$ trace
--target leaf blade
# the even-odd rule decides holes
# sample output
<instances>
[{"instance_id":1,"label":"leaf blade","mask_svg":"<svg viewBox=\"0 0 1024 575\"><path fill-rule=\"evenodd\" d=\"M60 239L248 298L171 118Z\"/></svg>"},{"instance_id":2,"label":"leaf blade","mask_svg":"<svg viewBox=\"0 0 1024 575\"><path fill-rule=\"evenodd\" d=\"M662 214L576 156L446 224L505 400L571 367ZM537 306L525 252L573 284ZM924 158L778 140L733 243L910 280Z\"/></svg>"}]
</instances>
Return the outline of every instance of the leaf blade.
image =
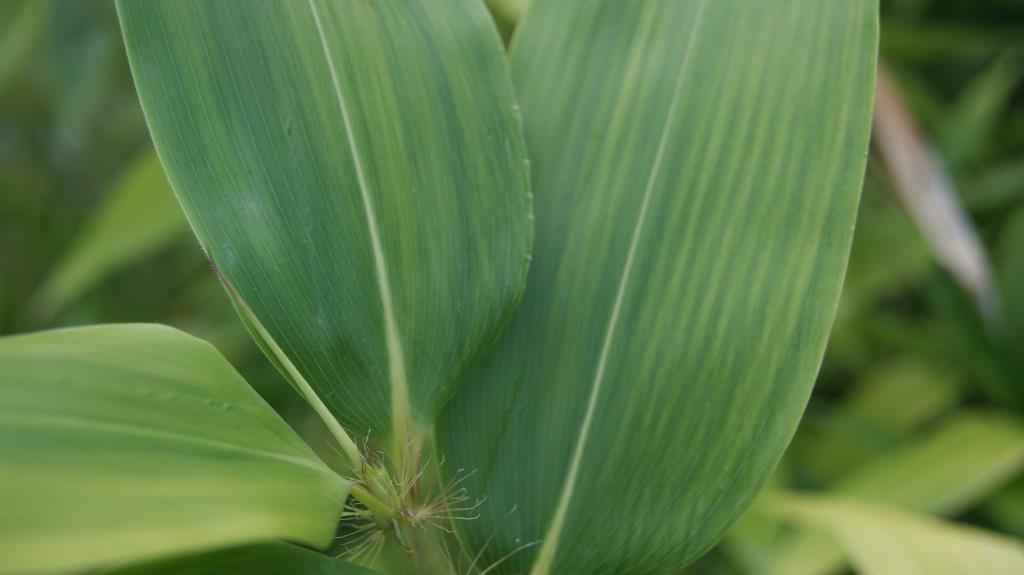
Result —
<instances>
[{"instance_id":1,"label":"leaf blade","mask_svg":"<svg viewBox=\"0 0 1024 575\"><path fill-rule=\"evenodd\" d=\"M372 575L374 572L331 557L287 544L276 543L221 550L199 555L174 558L110 571L107 575L226 575L240 573L251 575L278 575L285 573L296 575Z\"/></svg>"},{"instance_id":2,"label":"leaf blade","mask_svg":"<svg viewBox=\"0 0 1024 575\"><path fill-rule=\"evenodd\" d=\"M711 544L741 511L775 463L792 434L820 362L848 252L869 131L877 20L872 2L838 4L765 2L620 3L580 2L534 3L519 27L512 49L513 75L524 111L524 128L530 153L538 224L530 284L520 308L496 347L469 375L442 420L438 436L451 470L477 470L464 483L475 497L485 498L480 519L463 526L471 555L483 549L484 564L524 546L499 568L502 572L664 572L680 566Z\"/></svg>"},{"instance_id":3,"label":"leaf blade","mask_svg":"<svg viewBox=\"0 0 1024 575\"><path fill-rule=\"evenodd\" d=\"M387 4L356 2L260 3L260 10L237 10L204 2L118 2L130 59L154 141L180 201L208 254L334 414L353 432L402 444L403 426L412 425L414 435L429 425L466 365L492 340L520 297L530 244L529 201L525 154L499 41L483 5L465 0L430 8L412 0Z\"/></svg>"},{"instance_id":4,"label":"leaf blade","mask_svg":"<svg viewBox=\"0 0 1024 575\"><path fill-rule=\"evenodd\" d=\"M6 468L0 476L0 549L5 557L0 574L65 571L256 540L287 538L322 547L330 542L349 484L329 470L210 346L173 329L150 325L117 325L62 330L0 339L0 449Z\"/></svg>"}]
</instances>

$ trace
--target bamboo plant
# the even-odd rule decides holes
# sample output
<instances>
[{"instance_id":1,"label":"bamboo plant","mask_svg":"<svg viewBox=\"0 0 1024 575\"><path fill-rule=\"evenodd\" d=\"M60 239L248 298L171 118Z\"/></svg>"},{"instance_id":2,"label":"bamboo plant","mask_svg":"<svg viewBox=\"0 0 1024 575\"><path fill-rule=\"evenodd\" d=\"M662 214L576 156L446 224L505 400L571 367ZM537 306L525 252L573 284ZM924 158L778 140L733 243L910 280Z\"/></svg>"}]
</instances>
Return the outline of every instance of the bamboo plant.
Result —
<instances>
[{"instance_id":1,"label":"bamboo plant","mask_svg":"<svg viewBox=\"0 0 1024 575\"><path fill-rule=\"evenodd\" d=\"M270 360L321 419L339 457L317 455L286 425L212 346L171 328L143 324L82 327L0 339L0 573L369 573L675 573L713 546L755 497L794 433L820 364L846 266L866 160L875 76L878 8L873 0L534 0L506 50L481 0L117 0L129 61L159 160L192 229L246 328ZM403 561L385 561L389 549L401 549Z\"/></svg>"}]
</instances>

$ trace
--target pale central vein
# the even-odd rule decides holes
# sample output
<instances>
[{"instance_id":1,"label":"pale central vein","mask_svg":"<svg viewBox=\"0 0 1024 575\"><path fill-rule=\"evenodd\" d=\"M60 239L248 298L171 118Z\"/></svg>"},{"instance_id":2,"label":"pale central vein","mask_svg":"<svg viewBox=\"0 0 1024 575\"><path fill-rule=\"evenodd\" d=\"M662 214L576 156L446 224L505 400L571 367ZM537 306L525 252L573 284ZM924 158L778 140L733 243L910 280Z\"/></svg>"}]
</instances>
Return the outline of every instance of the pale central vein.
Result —
<instances>
[{"instance_id":1,"label":"pale central vein","mask_svg":"<svg viewBox=\"0 0 1024 575\"><path fill-rule=\"evenodd\" d=\"M352 156L369 231L378 286L382 307L387 351L389 359L389 371L393 436L396 448L395 456L399 458L406 448L409 432L409 398L402 347L397 326L387 269L375 211L363 167L338 73L315 0L308 1L327 63L336 97L342 117L346 136Z\"/></svg>"},{"instance_id":2,"label":"pale central vein","mask_svg":"<svg viewBox=\"0 0 1024 575\"><path fill-rule=\"evenodd\" d=\"M682 89L692 58L695 42L699 32L707 0L700 0L694 21L659 142L652 168L647 181L640 209L632 235L629 248L600 353L586 408L566 478L553 519L545 536L543 545L531 571L531 575L547 575L551 569L568 510L577 482L583 454L585 450L601 390L603 386L607 364L614 339L636 255L657 179L665 154Z\"/></svg>"}]
</instances>

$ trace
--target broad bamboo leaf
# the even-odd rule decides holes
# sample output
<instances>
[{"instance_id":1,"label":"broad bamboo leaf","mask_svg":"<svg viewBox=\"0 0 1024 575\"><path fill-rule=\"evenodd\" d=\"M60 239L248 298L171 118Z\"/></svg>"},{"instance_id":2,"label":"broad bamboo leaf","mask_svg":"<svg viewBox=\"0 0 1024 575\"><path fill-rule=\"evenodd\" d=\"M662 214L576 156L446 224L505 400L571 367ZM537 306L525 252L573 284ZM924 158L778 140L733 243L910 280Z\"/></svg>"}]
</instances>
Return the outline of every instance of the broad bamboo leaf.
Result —
<instances>
[{"instance_id":1,"label":"broad bamboo leaf","mask_svg":"<svg viewBox=\"0 0 1024 575\"><path fill-rule=\"evenodd\" d=\"M148 151L133 162L106 195L94 215L86 224L82 232L75 237L70 248L48 277L35 303L40 312L47 316L52 315L73 301L108 275L153 255L184 234L187 228L186 220L179 209L155 154Z\"/></svg>"},{"instance_id":2,"label":"broad bamboo leaf","mask_svg":"<svg viewBox=\"0 0 1024 575\"><path fill-rule=\"evenodd\" d=\"M16 575L72 571L169 554L281 538L318 546L330 544L349 484L327 468L211 346L175 330L156 325L115 325L55 331L0 339L0 539L0 573Z\"/></svg>"},{"instance_id":3,"label":"broad bamboo leaf","mask_svg":"<svg viewBox=\"0 0 1024 575\"><path fill-rule=\"evenodd\" d=\"M887 452L836 482L828 491L833 495L916 512L946 515L962 513L1024 471L1024 428L1012 418L993 413L976 413L968 412L948 419L939 427L899 448ZM822 575L835 572L843 566L843 555L840 549L818 533L798 532L779 546L773 559L763 572L773 575Z\"/></svg>"},{"instance_id":4,"label":"broad bamboo leaf","mask_svg":"<svg viewBox=\"0 0 1024 575\"><path fill-rule=\"evenodd\" d=\"M511 87L498 35L480 0L421 1L307 0L242 1L120 0L118 5L132 69L158 153L199 240L252 316L246 320L272 340L263 344L282 353L295 369L350 430L401 443L411 418L414 434L430 424L469 361L491 342L518 300L525 279L531 235L527 164Z\"/></svg>"},{"instance_id":5,"label":"broad bamboo leaf","mask_svg":"<svg viewBox=\"0 0 1024 575\"><path fill-rule=\"evenodd\" d=\"M104 575L373 575L373 572L329 556L291 545L276 543L225 549L202 554L180 557L137 565L112 571Z\"/></svg>"},{"instance_id":6,"label":"broad bamboo leaf","mask_svg":"<svg viewBox=\"0 0 1024 575\"><path fill-rule=\"evenodd\" d=\"M716 0L625 2L614 0L569 0L532 3L513 41L511 58L524 118L537 210L537 238L530 283L522 305L493 351L471 370L442 421L438 439L451 469L476 470L464 483L472 494L485 499L478 520L460 524L471 555L482 552L484 565L512 553L497 571L543 573L669 573L711 546L751 501L792 436L819 367L847 259L868 146L876 50L877 7L873 1Z\"/></svg>"},{"instance_id":7,"label":"broad bamboo leaf","mask_svg":"<svg viewBox=\"0 0 1024 575\"><path fill-rule=\"evenodd\" d=\"M852 500L787 495L772 495L770 507L777 515L793 519L808 527L824 529L837 541L860 575L961 575L967 573L994 575L1016 575L1024 572L1024 546L1020 541L972 527L954 524L922 515L914 514Z\"/></svg>"}]
</instances>

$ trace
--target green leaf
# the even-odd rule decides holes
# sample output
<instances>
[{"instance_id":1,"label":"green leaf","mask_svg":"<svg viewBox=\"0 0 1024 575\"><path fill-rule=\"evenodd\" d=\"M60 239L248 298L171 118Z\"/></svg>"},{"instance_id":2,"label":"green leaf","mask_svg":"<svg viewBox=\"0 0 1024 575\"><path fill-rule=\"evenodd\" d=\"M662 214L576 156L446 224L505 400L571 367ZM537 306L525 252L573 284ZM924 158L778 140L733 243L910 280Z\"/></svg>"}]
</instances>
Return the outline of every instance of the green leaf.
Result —
<instances>
[{"instance_id":1,"label":"green leaf","mask_svg":"<svg viewBox=\"0 0 1024 575\"><path fill-rule=\"evenodd\" d=\"M330 544L349 484L326 467L210 345L172 329L153 325L114 325L54 331L0 339L0 511L0 573L21 575L86 569L174 553L282 538L317 546Z\"/></svg>"},{"instance_id":2,"label":"green leaf","mask_svg":"<svg viewBox=\"0 0 1024 575\"><path fill-rule=\"evenodd\" d=\"M54 11L54 3L50 0L6 0L0 4L0 92L23 69L35 54L35 49L44 35L45 31Z\"/></svg>"},{"instance_id":3,"label":"green leaf","mask_svg":"<svg viewBox=\"0 0 1024 575\"><path fill-rule=\"evenodd\" d=\"M540 574L670 572L708 549L741 513L777 462L794 431L818 370L847 259L868 146L877 35L877 7L873 1L722 0L627 2L612 0L570 0L532 4L512 45L513 78L519 90L536 199L537 235L530 283L521 306L495 348L470 374L441 421L439 441L450 469L476 470L464 483L473 496L484 498L480 519L460 524L471 555L482 552L481 565L512 554L498 571Z\"/></svg>"},{"instance_id":4,"label":"green leaf","mask_svg":"<svg viewBox=\"0 0 1024 575\"><path fill-rule=\"evenodd\" d=\"M964 573L984 573L988 575L1015 575L1024 572L1024 546L1020 541L972 527L954 524L919 515L851 500L773 494L771 508L779 515L791 518L807 526L825 529L840 544L860 575L960 575Z\"/></svg>"},{"instance_id":5,"label":"green leaf","mask_svg":"<svg viewBox=\"0 0 1024 575\"><path fill-rule=\"evenodd\" d=\"M290 545L275 543L226 549L202 554L168 559L111 571L105 575L283 575L373 575L373 572L332 557Z\"/></svg>"},{"instance_id":6,"label":"green leaf","mask_svg":"<svg viewBox=\"0 0 1024 575\"><path fill-rule=\"evenodd\" d=\"M789 450L802 482L818 485L832 481L902 440L923 425L952 410L960 400L960 382L955 371L910 355L878 362L858 379L841 404L834 406L818 405L809 409L801 428Z\"/></svg>"},{"instance_id":7,"label":"green leaf","mask_svg":"<svg viewBox=\"0 0 1024 575\"><path fill-rule=\"evenodd\" d=\"M1011 350L1024 350L1024 205L1009 215L1003 228L997 251L997 267L999 284L1005 307L1005 340L1013 358L1024 370L1024 358ZM1020 185L1024 189L1024 179Z\"/></svg>"},{"instance_id":8,"label":"green leaf","mask_svg":"<svg viewBox=\"0 0 1024 575\"><path fill-rule=\"evenodd\" d=\"M996 60L964 89L948 112L941 128L942 151L950 166L955 169L970 167L982 159L1001 125L1001 121L1013 100L1015 89L1024 72L1013 56L1005 55Z\"/></svg>"},{"instance_id":9,"label":"green leaf","mask_svg":"<svg viewBox=\"0 0 1024 575\"><path fill-rule=\"evenodd\" d=\"M947 419L941 426L899 448L888 451L843 478L828 490L834 495L917 512L947 515L962 513L1024 470L1024 428L1012 418L994 413L969 412ZM839 549L816 533L801 532L796 534L778 548L770 567L763 572L776 575L813 575L831 573L842 567L843 557Z\"/></svg>"},{"instance_id":10,"label":"green leaf","mask_svg":"<svg viewBox=\"0 0 1024 575\"><path fill-rule=\"evenodd\" d=\"M1003 531L1024 539L1024 477L1020 477L1013 483L993 495L982 507L982 513Z\"/></svg>"},{"instance_id":11,"label":"green leaf","mask_svg":"<svg viewBox=\"0 0 1024 575\"><path fill-rule=\"evenodd\" d=\"M44 315L51 316L73 301L108 275L153 255L184 234L187 224L176 202L155 153L147 152L131 163L124 173L107 193L101 204L46 280L35 304Z\"/></svg>"},{"instance_id":12,"label":"green leaf","mask_svg":"<svg viewBox=\"0 0 1024 575\"><path fill-rule=\"evenodd\" d=\"M492 341L518 301L525 279L531 237L527 163L501 43L484 5L480 0L367 2L363 0L243 2L120 0L118 5L132 69L156 147L187 216L210 257L232 286L252 328L300 388L307 381L331 410L354 434L388 438L402 450L410 419L413 436L430 424L470 360Z\"/></svg>"}]
</instances>

